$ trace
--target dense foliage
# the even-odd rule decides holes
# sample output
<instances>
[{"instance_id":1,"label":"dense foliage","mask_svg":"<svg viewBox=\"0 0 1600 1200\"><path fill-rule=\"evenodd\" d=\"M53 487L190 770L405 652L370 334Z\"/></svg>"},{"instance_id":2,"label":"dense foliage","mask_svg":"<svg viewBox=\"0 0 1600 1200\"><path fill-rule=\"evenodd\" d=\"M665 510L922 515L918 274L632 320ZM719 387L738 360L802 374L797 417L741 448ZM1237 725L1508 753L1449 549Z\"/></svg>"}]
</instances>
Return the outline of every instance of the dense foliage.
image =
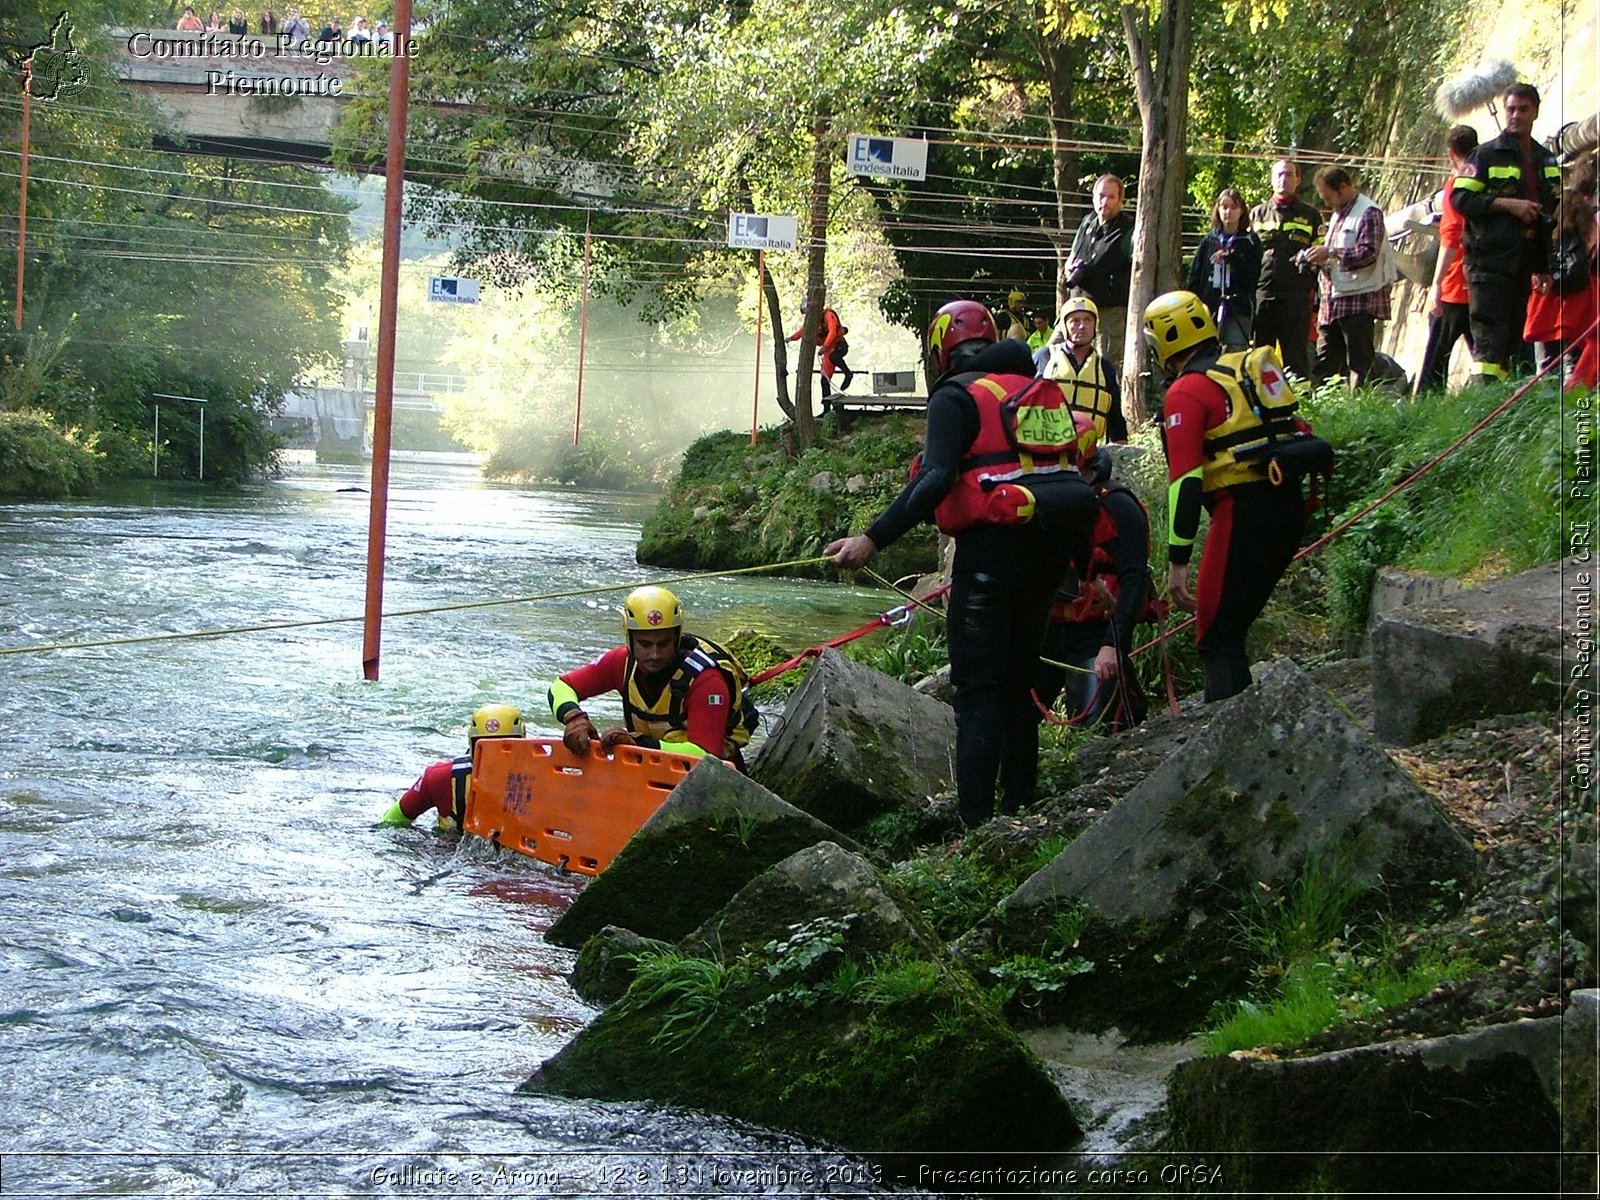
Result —
<instances>
[{"instance_id":1,"label":"dense foliage","mask_svg":"<svg viewBox=\"0 0 1600 1200\"><path fill-rule=\"evenodd\" d=\"M0 409L46 412L59 428L76 430L111 475L149 468L159 402L162 474L193 477L200 471L200 407L192 400L156 401L158 393L205 401L204 460L206 478L239 479L267 466L274 446L264 424L283 394L308 367L331 360L337 349L339 300L330 283L347 245L345 208L309 169L152 150L163 124L151 110L131 98L104 63L108 27L140 14L113 0L72 6L73 39L85 77L83 87L32 103L23 329L6 332L0 350ZM0 80L0 120L8 147L20 146L20 60L49 36L60 6L25 0L0 12L0 40L9 68ZM16 213L20 199L16 149L5 151L11 166L0 172L0 212ZM0 255L0 291L15 296L16 258Z\"/></svg>"}]
</instances>

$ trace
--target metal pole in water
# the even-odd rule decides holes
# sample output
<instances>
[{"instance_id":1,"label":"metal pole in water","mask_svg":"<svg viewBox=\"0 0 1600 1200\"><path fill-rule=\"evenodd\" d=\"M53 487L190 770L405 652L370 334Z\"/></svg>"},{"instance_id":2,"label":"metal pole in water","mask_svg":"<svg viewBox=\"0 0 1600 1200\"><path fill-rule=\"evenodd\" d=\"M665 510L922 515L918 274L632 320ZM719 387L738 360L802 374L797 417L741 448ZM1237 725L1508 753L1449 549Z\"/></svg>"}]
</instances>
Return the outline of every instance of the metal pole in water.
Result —
<instances>
[{"instance_id":1,"label":"metal pole in water","mask_svg":"<svg viewBox=\"0 0 1600 1200\"><path fill-rule=\"evenodd\" d=\"M583 286L580 319L580 338L577 368L577 389L573 445L579 445L584 372L590 293L591 244L590 215L586 212L586 224L582 276Z\"/></svg>"},{"instance_id":2,"label":"metal pole in water","mask_svg":"<svg viewBox=\"0 0 1600 1200\"><path fill-rule=\"evenodd\" d=\"M27 218L28 181L31 113L31 75L32 55L23 64L23 74L19 179L17 260L14 316L14 329L18 332L22 331Z\"/></svg>"},{"instance_id":3,"label":"metal pole in water","mask_svg":"<svg viewBox=\"0 0 1600 1200\"><path fill-rule=\"evenodd\" d=\"M374 423L366 591L363 643L363 675L368 681L379 679L389 460L391 443L401 217L405 159L411 23L411 0L396 0L393 28L393 48L389 84L389 123L387 143L377 371L375 386Z\"/></svg>"}]
</instances>

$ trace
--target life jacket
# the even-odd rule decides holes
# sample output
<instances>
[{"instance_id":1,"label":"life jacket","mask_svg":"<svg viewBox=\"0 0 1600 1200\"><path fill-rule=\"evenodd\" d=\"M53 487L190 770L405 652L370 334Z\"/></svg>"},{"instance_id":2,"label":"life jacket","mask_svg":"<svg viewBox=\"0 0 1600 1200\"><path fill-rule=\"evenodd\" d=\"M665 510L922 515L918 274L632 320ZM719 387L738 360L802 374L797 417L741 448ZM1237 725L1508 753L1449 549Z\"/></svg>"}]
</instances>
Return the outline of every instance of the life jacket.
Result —
<instances>
[{"instance_id":1,"label":"life jacket","mask_svg":"<svg viewBox=\"0 0 1600 1200\"><path fill-rule=\"evenodd\" d=\"M1056 592L1049 617L1053 623L1104 622L1113 613L1120 596L1120 580L1115 571L1115 559L1111 549L1121 534L1116 521L1104 504L1100 502L1091 535L1091 551L1087 563L1081 567L1076 562ZM1147 580L1145 604L1135 619L1135 624L1156 623L1163 621L1169 610L1169 603L1158 595L1147 565ZM1096 489L1100 497L1112 492L1121 492L1133 499L1148 522L1148 513L1136 493L1121 483L1109 482ZM1108 610L1098 585L1103 584L1110 603Z\"/></svg>"},{"instance_id":2,"label":"life jacket","mask_svg":"<svg viewBox=\"0 0 1600 1200\"><path fill-rule=\"evenodd\" d=\"M1048 360L1042 373L1044 377L1060 384L1069 408L1088 415L1094 422L1098 437L1103 440L1106 436L1108 419L1114 404L1102 357L1097 350L1092 349L1081 366L1075 362L1067 346L1063 343L1051 346Z\"/></svg>"},{"instance_id":3,"label":"life jacket","mask_svg":"<svg viewBox=\"0 0 1600 1200\"><path fill-rule=\"evenodd\" d=\"M452 808L450 817L457 829L462 828L469 793L473 761L472 754L455 757L451 763Z\"/></svg>"},{"instance_id":4,"label":"life jacket","mask_svg":"<svg viewBox=\"0 0 1600 1200\"><path fill-rule=\"evenodd\" d=\"M687 741L687 700L690 687L703 670L712 669L720 670L730 687L729 725L724 739L736 749L747 745L761 715L748 697L748 674L734 655L712 639L684 634L681 638L678 665L653 702L645 699L637 684L637 666L630 653L622 691L625 727L634 734L656 738L665 744Z\"/></svg>"},{"instance_id":5,"label":"life jacket","mask_svg":"<svg viewBox=\"0 0 1600 1200\"><path fill-rule=\"evenodd\" d=\"M952 536L981 525L1016 526L1038 518L1051 519L1080 511L1087 517L1092 494L1071 463L1092 452L1097 438L1091 420L1073 412L1057 382L1014 374L968 374L953 377L972 397L979 417L979 432L962 459L958 478L937 507L933 518L941 532Z\"/></svg>"},{"instance_id":6,"label":"life jacket","mask_svg":"<svg viewBox=\"0 0 1600 1200\"><path fill-rule=\"evenodd\" d=\"M1224 354L1192 364L1188 369L1202 371L1225 391L1230 409L1224 421L1205 432L1202 486L1205 493L1245 482L1298 480L1306 474L1332 474L1333 451L1327 443L1306 431L1296 419L1298 400L1288 382L1275 349L1269 346Z\"/></svg>"}]
</instances>

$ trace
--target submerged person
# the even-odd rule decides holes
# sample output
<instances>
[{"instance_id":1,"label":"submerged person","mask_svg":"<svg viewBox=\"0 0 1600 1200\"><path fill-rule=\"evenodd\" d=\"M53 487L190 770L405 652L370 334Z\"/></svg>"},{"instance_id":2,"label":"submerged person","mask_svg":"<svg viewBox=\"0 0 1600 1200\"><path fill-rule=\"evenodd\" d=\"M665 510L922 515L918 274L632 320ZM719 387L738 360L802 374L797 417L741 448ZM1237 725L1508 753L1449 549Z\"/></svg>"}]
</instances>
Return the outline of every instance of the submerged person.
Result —
<instances>
[{"instance_id":1,"label":"submerged person","mask_svg":"<svg viewBox=\"0 0 1600 1200\"><path fill-rule=\"evenodd\" d=\"M431 764L402 796L391 805L380 820L382 826L408 826L430 809L437 811L436 826L441 829L459 829L463 824L473 762L473 748L479 740L487 738L519 738L525 736L525 726L520 709L508 704L495 704L478 708L468 722L468 754Z\"/></svg>"},{"instance_id":2,"label":"submerged person","mask_svg":"<svg viewBox=\"0 0 1600 1200\"><path fill-rule=\"evenodd\" d=\"M656 747L697 757L711 754L744 768L742 752L760 717L746 698L747 676L735 656L711 639L685 633L683 608L675 594L662 587L643 586L627 594L621 612L625 643L588 664L561 675L548 689L549 709L563 728L563 743L574 755L585 756L594 741L605 754L624 744ZM622 695L625 725L599 732L580 702L613 691Z\"/></svg>"}]
</instances>

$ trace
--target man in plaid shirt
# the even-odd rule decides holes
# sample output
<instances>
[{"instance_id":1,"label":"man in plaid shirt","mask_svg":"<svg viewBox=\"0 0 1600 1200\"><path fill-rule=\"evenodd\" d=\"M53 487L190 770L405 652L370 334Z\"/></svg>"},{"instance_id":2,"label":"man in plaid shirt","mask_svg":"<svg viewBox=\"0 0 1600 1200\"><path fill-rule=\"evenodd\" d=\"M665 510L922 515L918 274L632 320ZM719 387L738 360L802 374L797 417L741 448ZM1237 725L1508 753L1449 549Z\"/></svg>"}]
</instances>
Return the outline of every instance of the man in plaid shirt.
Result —
<instances>
[{"instance_id":1,"label":"man in plaid shirt","mask_svg":"<svg viewBox=\"0 0 1600 1200\"><path fill-rule=\"evenodd\" d=\"M1385 234L1383 213L1373 201L1357 191L1344 168L1328 166L1317 171L1314 184L1323 203L1333 211L1324 244L1303 251L1305 261L1323 272L1323 285L1318 311L1318 348L1313 373L1317 381L1348 376L1354 388L1362 384L1375 359L1375 323L1391 319L1390 292L1398 273Z\"/></svg>"}]
</instances>

